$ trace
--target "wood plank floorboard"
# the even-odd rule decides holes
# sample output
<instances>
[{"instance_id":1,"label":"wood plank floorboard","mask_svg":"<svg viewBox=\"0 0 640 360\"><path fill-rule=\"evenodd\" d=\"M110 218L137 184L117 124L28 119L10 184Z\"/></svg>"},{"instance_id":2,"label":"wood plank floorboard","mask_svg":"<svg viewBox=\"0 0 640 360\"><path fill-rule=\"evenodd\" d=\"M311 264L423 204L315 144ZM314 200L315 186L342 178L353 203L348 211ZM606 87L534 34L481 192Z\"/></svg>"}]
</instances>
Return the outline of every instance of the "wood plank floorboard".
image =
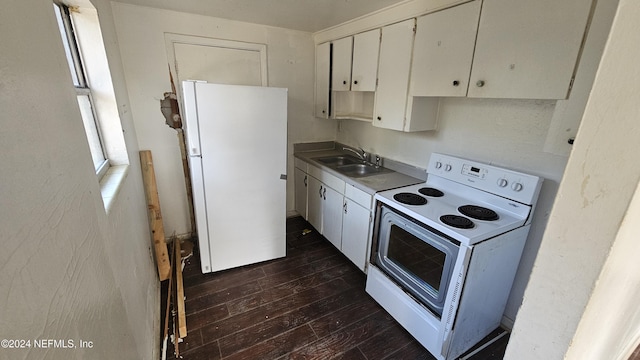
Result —
<instances>
[{"instance_id":1,"label":"wood plank floorboard","mask_svg":"<svg viewBox=\"0 0 640 360\"><path fill-rule=\"evenodd\" d=\"M185 288L188 335L180 345L180 358L192 360L291 359L339 359L350 360L435 359L415 340L364 291L366 276L300 217L287 218L287 256L280 259L210 274L201 274L197 249L187 263L183 272ZM503 340L489 347L469 360L502 359L508 339L506 335ZM168 344L167 359L175 359L173 344ZM313 230L302 236L305 229Z\"/></svg>"}]
</instances>

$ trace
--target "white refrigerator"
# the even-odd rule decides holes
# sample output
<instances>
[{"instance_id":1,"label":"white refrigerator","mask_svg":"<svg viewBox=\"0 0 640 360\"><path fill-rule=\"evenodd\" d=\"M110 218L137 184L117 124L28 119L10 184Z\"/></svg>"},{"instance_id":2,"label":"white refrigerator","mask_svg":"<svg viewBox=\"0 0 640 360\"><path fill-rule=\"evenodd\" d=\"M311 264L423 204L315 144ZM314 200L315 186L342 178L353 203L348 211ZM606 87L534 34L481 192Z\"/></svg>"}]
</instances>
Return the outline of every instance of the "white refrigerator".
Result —
<instances>
[{"instance_id":1,"label":"white refrigerator","mask_svg":"<svg viewBox=\"0 0 640 360\"><path fill-rule=\"evenodd\" d=\"M183 81L182 86L186 137L193 191L193 197L202 272L209 273L286 256L285 222L286 218L286 164L287 142L287 89L265 87L213 84L197 81Z\"/></svg>"}]
</instances>

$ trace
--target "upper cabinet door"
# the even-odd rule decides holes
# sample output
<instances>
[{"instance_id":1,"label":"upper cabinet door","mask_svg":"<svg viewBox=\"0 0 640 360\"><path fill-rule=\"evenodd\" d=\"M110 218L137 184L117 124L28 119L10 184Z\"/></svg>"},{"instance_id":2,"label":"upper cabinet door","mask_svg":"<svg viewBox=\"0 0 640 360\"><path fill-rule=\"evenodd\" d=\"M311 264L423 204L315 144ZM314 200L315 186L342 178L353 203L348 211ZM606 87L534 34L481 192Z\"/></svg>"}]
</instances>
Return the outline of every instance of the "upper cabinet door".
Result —
<instances>
[{"instance_id":1,"label":"upper cabinet door","mask_svg":"<svg viewBox=\"0 0 640 360\"><path fill-rule=\"evenodd\" d=\"M315 109L314 113L316 117L323 118L328 118L330 113L329 104L330 104L329 100L330 92L329 88L331 53L331 45L328 41L327 43L319 44L316 48L315 79Z\"/></svg>"},{"instance_id":2,"label":"upper cabinet door","mask_svg":"<svg viewBox=\"0 0 640 360\"><path fill-rule=\"evenodd\" d=\"M353 55L351 81L351 91L375 91L380 43L380 29L377 29L355 35L353 39Z\"/></svg>"},{"instance_id":3,"label":"upper cabinet door","mask_svg":"<svg viewBox=\"0 0 640 360\"><path fill-rule=\"evenodd\" d=\"M418 18L414 46L410 85L410 96L439 96L462 97L466 96L470 74L479 16L482 2L478 0L434 13Z\"/></svg>"},{"instance_id":4,"label":"upper cabinet door","mask_svg":"<svg viewBox=\"0 0 640 360\"><path fill-rule=\"evenodd\" d=\"M373 124L379 127L401 131L405 131L405 112L407 101L409 76L411 65L411 55L415 23L415 19L411 19L382 28L382 34L378 72L378 84L375 97L375 107Z\"/></svg>"},{"instance_id":5,"label":"upper cabinet door","mask_svg":"<svg viewBox=\"0 0 640 360\"><path fill-rule=\"evenodd\" d=\"M468 97L497 98L560 99L567 98L593 0L484 0L478 31L474 61L468 93Z\"/></svg>"},{"instance_id":6,"label":"upper cabinet door","mask_svg":"<svg viewBox=\"0 0 640 360\"><path fill-rule=\"evenodd\" d=\"M351 80L352 61L353 43L353 37L349 36L335 41L333 41L333 47L331 76L332 82L331 89L338 91L346 91L350 90Z\"/></svg>"}]
</instances>

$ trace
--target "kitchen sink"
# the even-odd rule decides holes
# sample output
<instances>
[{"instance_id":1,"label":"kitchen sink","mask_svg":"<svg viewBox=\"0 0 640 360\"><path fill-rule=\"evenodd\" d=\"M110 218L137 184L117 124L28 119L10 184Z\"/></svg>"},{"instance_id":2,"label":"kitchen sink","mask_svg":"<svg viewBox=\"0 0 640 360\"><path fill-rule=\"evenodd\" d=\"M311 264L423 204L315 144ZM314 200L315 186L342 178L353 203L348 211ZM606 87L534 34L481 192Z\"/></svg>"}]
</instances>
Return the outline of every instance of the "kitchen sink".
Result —
<instances>
[{"instance_id":1,"label":"kitchen sink","mask_svg":"<svg viewBox=\"0 0 640 360\"><path fill-rule=\"evenodd\" d=\"M337 155L331 156L317 158L313 159L333 169L346 176L357 178L393 172L393 171L380 166L373 165L358 158L350 155Z\"/></svg>"},{"instance_id":2,"label":"kitchen sink","mask_svg":"<svg viewBox=\"0 0 640 360\"><path fill-rule=\"evenodd\" d=\"M333 156L317 158L315 160L321 163L331 167L335 167L340 166L352 164L362 164L363 162L362 160L350 155L336 155L338 156Z\"/></svg>"},{"instance_id":3,"label":"kitchen sink","mask_svg":"<svg viewBox=\"0 0 640 360\"><path fill-rule=\"evenodd\" d=\"M387 169L383 167L367 164L359 163L361 164L352 164L340 166L336 168L337 171L345 175L352 177L362 177L392 172L392 170Z\"/></svg>"}]
</instances>

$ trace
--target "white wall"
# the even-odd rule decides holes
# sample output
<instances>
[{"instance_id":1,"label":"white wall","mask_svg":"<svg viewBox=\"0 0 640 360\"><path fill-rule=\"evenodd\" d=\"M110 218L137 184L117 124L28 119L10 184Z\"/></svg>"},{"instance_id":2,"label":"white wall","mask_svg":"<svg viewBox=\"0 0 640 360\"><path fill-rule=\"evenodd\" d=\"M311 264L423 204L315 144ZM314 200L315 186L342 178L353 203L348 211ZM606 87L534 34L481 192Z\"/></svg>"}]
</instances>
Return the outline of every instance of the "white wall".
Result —
<instances>
[{"instance_id":1,"label":"white wall","mask_svg":"<svg viewBox=\"0 0 640 360\"><path fill-rule=\"evenodd\" d=\"M637 19L640 14L640 3L633 0L621 0L572 153L568 162L524 299L522 307L515 324L505 359L614 359L625 358L621 352L638 333L638 289L620 287L637 284L637 222L635 206L628 208L640 180L640 108L637 103L640 92L640 70L638 66L640 34L637 30ZM636 272L635 276L629 276L626 272ZM630 221L636 229L629 229ZM624 254L619 252L633 250Z\"/></svg>"},{"instance_id":2,"label":"white wall","mask_svg":"<svg viewBox=\"0 0 640 360\"><path fill-rule=\"evenodd\" d=\"M637 260L637 255L640 251L640 229L637 222L640 217L640 186L638 186L627 210L606 262L596 284L592 295L567 353L566 359L589 360L609 359L614 360L627 360L640 342L640 274L640 264Z\"/></svg>"},{"instance_id":3,"label":"white wall","mask_svg":"<svg viewBox=\"0 0 640 360\"><path fill-rule=\"evenodd\" d=\"M141 149L150 149L153 153L165 229L166 233L184 234L190 232L186 195L179 150L175 131L164 124L165 120L159 111L159 101L163 93L171 90L169 79L168 63L164 36L165 32L263 44L267 44L269 86L289 88L288 111L288 156L287 209L293 209L293 143L326 140L333 140L335 133L335 121L323 121L312 117L313 105L314 43L309 33L171 11L135 6L114 2L113 8L132 107L132 111ZM239 146L243 146L243 139L238 139ZM255 156L261 156L258 150Z\"/></svg>"},{"instance_id":4,"label":"white wall","mask_svg":"<svg viewBox=\"0 0 640 360\"><path fill-rule=\"evenodd\" d=\"M150 240L137 154L138 149L131 118L125 114L128 105L113 35L113 26L109 19L109 10L104 11L103 30L111 63L118 102L123 110L122 122L132 167L109 214L105 212L97 179L95 175L84 130L51 3L47 1L22 1L12 4L11 10L0 13L0 93L1 122L0 131L0 166L2 170L0 185L0 241L4 249L0 253L0 332L5 339L68 339L94 341L93 349L60 349L2 350L0 357L15 359L119 358L124 359L154 358L157 347L157 332L153 325L159 309L159 295L156 271L149 252Z\"/></svg>"}]
</instances>

